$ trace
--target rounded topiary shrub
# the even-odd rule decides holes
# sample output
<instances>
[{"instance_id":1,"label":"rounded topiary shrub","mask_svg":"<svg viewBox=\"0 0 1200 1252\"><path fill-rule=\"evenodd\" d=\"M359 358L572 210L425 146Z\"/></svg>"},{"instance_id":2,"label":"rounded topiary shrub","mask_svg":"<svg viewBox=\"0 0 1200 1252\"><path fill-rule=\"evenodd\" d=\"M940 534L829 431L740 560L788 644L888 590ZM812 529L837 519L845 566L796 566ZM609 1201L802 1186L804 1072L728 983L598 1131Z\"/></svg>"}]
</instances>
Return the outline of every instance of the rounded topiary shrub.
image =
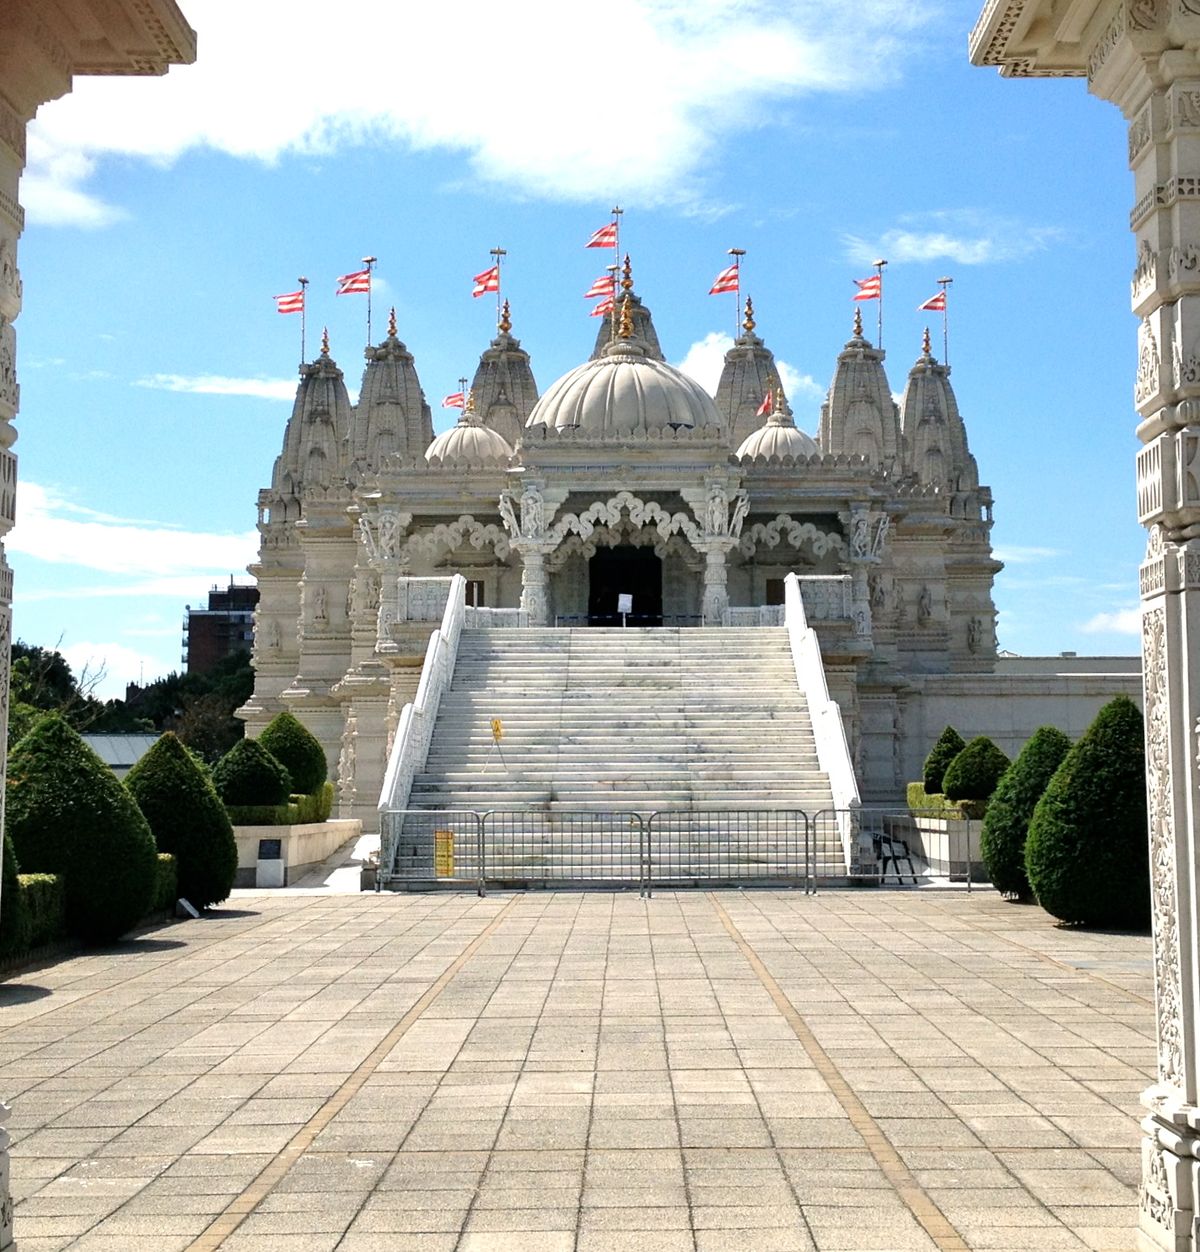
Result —
<instances>
[{"instance_id":1,"label":"rounded topiary shrub","mask_svg":"<svg viewBox=\"0 0 1200 1252\"><path fill-rule=\"evenodd\" d=\"M1030 823L1025 854L1028 879L1039 904L1063 921L1104 926L1144 927L1150 918L1150 897L1142 715L1132 701L1122 696L1105 705L1079 742L1066 755L1038 803Z\"/></svg>"},{"instance_id":2,"label":"rounded topiary shrub","mask_svg":"<svg viewBox=\"0 0 1200 1252\"><path fill-rule=\"evenodd\" d=\"M971 802L975 811L965 810L969 816L982 816L983 807L992 795L1005 772L1009 769L1011 762L1005 753L997 747L991 739L985 736L978 736L965 746L946 768L942 788L943 794L950 800Z\"/></svg>"},{"instance_id":3,"label":"rounded topiary shrub","mask_svg":"<svg viewBox=\"0 0 1200 1252\"><path fill-rule=\"evenodd\" d=\"M1036 805L1053 775L1071 747L1069 738L1055 727L1045 726L1038 729L1024 747L1014 763L1004 774L991 797L982 827L981 852L992 883L1000 893L1025 901L1033 898L1025 868L1025 845L1029 824Z\"/></svg>"},{"instance_id":4,"label":"rounded topiary shrub","mask_svg":"<svg viewBox=\"0 0 1200 1252\"><path fill-rule=\"evenodd\" d=\"M923 783L925 792L931 795L943 793L943 780L945 771L953 759L962 751L966 744L962 737L953 727L948 725L939 737L925 760L923 770Z\"/></svg>"},{"instance_id":5,"label":"rounded topiary shrub","mask_svg":"<svg viewBox=\"0 0 1200 1252\"><path fill-rule=\"evenodd\" d=\"M291 777L293 789L298 793L309 794L317 792L326 779L328 770L325 754L318 740L291 712L285 710L277 715L264 729L258 739L260 744L285 766Z\"/></svg>"},{"instance_id":6,"label":"rounded topiary shrub","mask_svg":"<svg viewBox=\"0 0 1200 1252\"><path fill-rule=\"evenodd\" d=\"M150 825L160 852L174 856L177 876L177 892L200 909L228 898L237 869L237 848L230 819L208 775L173 733L164 733L131 770L125 782Z\"/></svg>"},{"instance_id":7,"label":"rounded topiary shrub","mask_svg":"<svg viewBox=\"0 0 1200 1252\"><path fill-rule=\"evenodd\" d=\"M7 957L25 951L31 944L32 922L27 903L18 878L19 868L11 839L5 834L0 854L3 858L2 875L0 882L0 957Z\"/></svg>"},{"instance_id":8,"label":"rounded topiary shrub","mask_svg":"<svg viewBox=\"0 0 1200 1252\"><path fill-rule=\"evenodd\" d=\"M235 744L217 763L213 770L213 782L220 798L226 805L241 806L272 806L286 803L292 790L292 780L286 768L256 740L244 739Z\"/></svg>"},{"instance_id":9,"label":"rounded topiary shrub","mask_svg":"<svg viewBox=\"0 0 1200 1252\"><path fill-rule=\"evenodd\" d=\"M64 885L66 923L69 931L89 942L114 940L144 918L153 904L157 872L157 851L149 826L129 792L61 716L54 714L40 720L14 748L9 757L6 822L22 871L61 875Z\"/></svg>"}]
</instances>

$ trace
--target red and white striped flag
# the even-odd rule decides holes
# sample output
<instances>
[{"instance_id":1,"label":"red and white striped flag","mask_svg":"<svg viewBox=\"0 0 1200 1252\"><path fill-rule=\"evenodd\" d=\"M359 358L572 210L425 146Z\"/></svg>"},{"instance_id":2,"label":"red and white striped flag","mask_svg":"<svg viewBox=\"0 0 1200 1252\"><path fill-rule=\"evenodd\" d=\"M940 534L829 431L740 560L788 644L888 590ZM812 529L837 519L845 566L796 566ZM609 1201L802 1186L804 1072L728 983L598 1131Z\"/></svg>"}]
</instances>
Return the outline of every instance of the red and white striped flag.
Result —
<instances>
[{"instance_id":1,"label":"red and white striped flag","mask_svg":"<svg viewBox=\"0 0 1200 1252\"><path fill-rule=\"evenodd\" d=\"M607 315L612 313L615 303L614 298L610 296L594 306L589 315L592 317L598 317Z\"/></svg>"},{"instance_id":2,"label":"red and white striped flag","mask_svg":"<svg viewBox=\"0 0 1200 1252\"><path fill-rule=\"evenodd\" d=\"M614 248L617 243L617 226L615 222L611 222L595 232L584 246L588 248Z\"/></svg>"},{"instance_id":3,"label":"red and white striped flag","mask_svg":"<svg viewBox=\"0 0 1200 1252\"><path fill-rule=\"evenodd\" d=\"M853 279L854 284L860 289L853 298L854 302L881 299L881 275L877 274L863 280Z\"/></svg>"},{"instance_id":4,"label":"red and white striped flag","mask_svg":"<svg viewBox=\"0 0 1200 1252\"><path fill-rule=\"evenodd\" d=\"M344 275L338 278L336 295L363 293L370 293L371 272L369 268Z\"/></svg>"},{"instance_id":5,"label":"red and white striped flag","mask_svg":"<svg viewBox=\"0 0 1200 1252\"><path fill-rule=\"evenodd\" d=\"M441 407L448 408L463 408L465 405L465 396L463 392L459 391L448 395L444 397L441 403Z\"/></svg>"},{"instance_id":6,"label":"red and white striped flag","mask_svg":"<svg viewBox=\"0 0 1200 1252\"><path fill-rule=\"evenodd\" d=\"M769 389L766 393L763 401L756 412L756 416L765 416L770 414L773 410L774 401L773 396L773 390Z\"/></svg>"},{"instance_id":7,"label":"red and white striped flag","mask_svg":"<svg viewBox=\"0 0 1200 1252\"><path fill-rule=\"evenodd\" d=\"M585 299L600 297L612 297L615 293L615 275L609 274L598 277L584 295Z\"/></svg>"},{"instance_id":8,"label":"red and white striped flag","mask_svg":"<svg viewBox=\"0 0 1200 1252\"><path fill-rule=\"evenodd\" d=\"M297 292L274 296L277 306L277 312L281 314L300 313L304 312L304 304L305 294L303 289Z\"/></svg>"},{"instance_id":9,"label":"red and white striped flag","mask_svg":"<svg viewBox=\"0 0 1200 1252\"><path fill-rule=\"evenodd\" d=\"M945 312L947 307L947 301L945 289L941 291L917 307L919 311L928 311Z\"/></svg>"},{"instance_id":10,"label":"red and white striped flag","mask_svg":"<svg viewBox=\"0 0 1200 1252\"><path fill-rule=\"evenodd\" d=\"M471 295L476 298L490 292L498 292L500 288L500 270L498 264L474 277L474 286Z\"/></svg>"},{"instance_id":11,"label":"red and white striped flag","mask_svg":"<svg viewBox=\"0 0 1200 1252\"><path fill-rule=\"evenodd\" d=\"M739 292L739 267L737 261L720 273L716 278L708 294L735 293Z\"/></svg>"}]
</instances>

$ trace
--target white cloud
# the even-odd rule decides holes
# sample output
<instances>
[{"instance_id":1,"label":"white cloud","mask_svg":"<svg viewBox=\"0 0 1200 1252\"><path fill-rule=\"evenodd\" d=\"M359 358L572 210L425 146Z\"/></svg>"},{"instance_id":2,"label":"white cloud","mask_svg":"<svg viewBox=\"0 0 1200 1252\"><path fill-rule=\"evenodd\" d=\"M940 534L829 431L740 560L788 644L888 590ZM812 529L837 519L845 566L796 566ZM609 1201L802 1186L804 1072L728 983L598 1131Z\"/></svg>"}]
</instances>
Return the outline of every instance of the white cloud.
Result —
<instances>
[{"instance_id":1,"label":"white cloud","mask_svg":"<svg viewBox=\"0 0 1200 1252\"><path fill-rule=\"evenodd\" d=\"M715 394L724 364L724 359L734 342L731 336L722 332L709 332L703 339L693 343L677 367L701 384L710 394ZM786 394L793 407L805 400L821 400L825 390L809 374L803 374L786 362L776 358L776 365Z\"/></svg>"},{"instance_id":2,"label":"white cloud","mask_svg":"<svg viewBox=\"0 0 1200 1252\"><path fill-rule=\"evenodd\" d=\"M1097 613L1080 627L1083 632L1091 634L1102 633L1112 633L1135 636L1141 636L1141 608L1137 605L1113 611Z\"/></svg>"},{"instance_id":3,"label":"white cloud","mask_svg":"<svg viewBox=\"0 0 1200 1252\"><path fill-rule=\"evenodd\" d=\"M255 530L230 534L191 532L160 523L149 523L111 517L72 505L51 489L25 479L18 489L17 523L7 540L8 551L57 564L81 567L108 574L136 575L139 591L112 592L108 594L168 594L167 590L147 591L161 578L187 579L194 596L211 581L241 570L257 556L258 536ZM88 593L72 590L71 597Z\"/></svg>"},{"instance_id":4,"label":"white cloud","mask_svg":"<svg viewBox=\"0 0 1200 1252\"><path fill-rule=\"evenodd\" d=\"M102 700L124 698L126 685L144 679L151 680L163 674L163 664L160 657L140 652L120 643L86 641L72 644L64 644L58 649L69 664L76 679L84 683L95 697Z\"/></svg>"},{"instance_id":5,"label":"white cloud","mask_svg":"<svg viewBox=\"0 0 1200 1252\"><path fill-rule=\"evenodd\" d=\"M1034 226L970 209L940 211L902 216L898 225L874 237L846 233L842 238L847 259L867 268L881 257L894 264L943 260L962 265L986 264L1019 259L1042 250L1063 236L1063 231L1057 227Z\"/></svg>"},{"instance_id":6,"label":"white cloud","mask_svg":"<svg viewBox=\"0 0 1200 1252\"><path fill-rule=\"evenodd\" d=\"M852 5L777 5L765 0L611 0L603 12L603 29L620 33L601 78L579 73L598 56L596 9L554 0L512 0L500 22L487 0L450 0L434 5L380 5L372 0L345 0L333 9L317 0L293 0L285 6L209 0L192 11L201 49L198 61L153 83L113 77L80 80L70 95L43 108L32 128L23 195L32 221L101 227L122 211L87 190L97 160L109 152L169 162L191 148L207 147L239 157L271 161L289 153L320 155L350 144L395 142L416 150L441 149L463 154L465 183L483 181L558 200L625 198L695 207L704 204L704 174L716 149L733 135L777 118L780 106L814 92L868 91L897 81L906 55L915 55L911 32L935 18L937 6L898 0L862 0ZM487 31L487 60L503 72L460 74L450 86L443 49L457 47L468 30ZM396 49L410 49L402 75L388 72ZM613 102L633 99L631 122L620 121ZM636 140L614 139L631 126Z\"/></svg>"},{"instance_id":7,"label":"white cloud","mask_svg":"<svg viewBox=\"0 0 1200 1252\"><path fill-rule=\"evenodd\" d=\"M260 378L240 378L217 375L189 376L159 373L136 379L135 386L180 393L240 396L277 400L292 401L296 395L297 383L293 380Z\"/></svg>"}]
</instances>

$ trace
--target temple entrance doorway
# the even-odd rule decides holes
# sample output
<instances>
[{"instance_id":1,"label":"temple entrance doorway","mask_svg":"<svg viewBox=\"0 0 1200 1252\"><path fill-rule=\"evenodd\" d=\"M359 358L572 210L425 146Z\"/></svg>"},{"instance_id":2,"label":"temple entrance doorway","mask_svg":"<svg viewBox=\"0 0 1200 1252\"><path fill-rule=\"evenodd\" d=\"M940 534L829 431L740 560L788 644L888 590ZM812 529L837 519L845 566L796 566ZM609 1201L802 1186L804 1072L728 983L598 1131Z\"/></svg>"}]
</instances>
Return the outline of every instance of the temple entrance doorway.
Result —
<instances>
[{"instance_id":1,"label":"temple entrance doorway","mask_svg":"<svg viewBox=\"0 0 1200 1252\"><path fill-rule=\"evenodd\" d=\"M622 624L619 596L631 596L631 610L625 618L630 626L661 626L663 622L663 562L650 547L621 546L599 549L589 562L588 624L592 626L618 626Z\"/></svg>"}]
</instances>

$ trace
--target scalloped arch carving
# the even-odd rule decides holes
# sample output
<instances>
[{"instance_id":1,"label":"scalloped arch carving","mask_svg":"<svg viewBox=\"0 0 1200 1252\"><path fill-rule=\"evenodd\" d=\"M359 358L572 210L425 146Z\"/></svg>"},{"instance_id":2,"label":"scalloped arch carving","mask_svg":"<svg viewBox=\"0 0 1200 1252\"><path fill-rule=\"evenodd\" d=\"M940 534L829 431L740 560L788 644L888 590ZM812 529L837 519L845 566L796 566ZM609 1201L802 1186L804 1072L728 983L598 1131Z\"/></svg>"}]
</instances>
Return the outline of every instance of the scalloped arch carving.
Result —
<instances>
[{"instance_id":1,"label":"scalloped arch carving","mask_svg":"<svg viewBox=\"0 0 1200 1252\"><path fill-rule=\"evenodd\" d=\"M455 522L438 524L430 530L418 532L410 536L401 547L399 557L401 564L407 564L415 555L431 559L447 551L452 551L467 544L478 550L492 546L498 559L507 558L510 548L508 535L499 525L477 521L472 515L461 515Z\"/></svg>"},{"instance_id":2,"label":"scalloped arch carving","mask_svg":"<svg viewBox=\"0 0 1200 1252\"><path fill-rule=\"evenodd\" d=\"M576 534L586 541L598 526L618 527L623 513L627 511L630 523L637 527L652 527L664 541L674 535L682 534L694 545L702 541L703 535L695 520L682 511L670 514L655 501L644 501L627 491L621 491L606 501L597 501L580 514L569 513L560 518L548 532L548 538L557 545L567 534Z\"/></svg>"},{"instance_id":3,"label":"scalloped arch carving","mask_svg":"<svg viewBox=\"0 0 1200 1252\"><path fill-rule=\"evenodd\" d=\"M557 571L573 556L578 555L587 561L601 548L627 545L637 547L652 547L655 555L661 559L669 555L674 556L695 557L695 551L678 534L663 540L651 530L623 530L619 528L596 527L590 536L585 538L578 534L568 535L547 559L547 568Z\"/></svg>"},{"instance_id":4,"label":"scalloped arch carving","mask_svg":"<svg viewBox=\"0 0 1200 1252\"><path fill-rule=\"evenodd\" d=\"M846 556L846 545L843 536L834 532L823 532L810 522L798 522L787 513L780 513L769 523L756 523L745 530L739 543L739 551L746 557L754 556L759 546L773 548L783 544L796 548L810 545L815 557L821 557L834 550L841 556Z\"/></svg>"}]
</instances>

